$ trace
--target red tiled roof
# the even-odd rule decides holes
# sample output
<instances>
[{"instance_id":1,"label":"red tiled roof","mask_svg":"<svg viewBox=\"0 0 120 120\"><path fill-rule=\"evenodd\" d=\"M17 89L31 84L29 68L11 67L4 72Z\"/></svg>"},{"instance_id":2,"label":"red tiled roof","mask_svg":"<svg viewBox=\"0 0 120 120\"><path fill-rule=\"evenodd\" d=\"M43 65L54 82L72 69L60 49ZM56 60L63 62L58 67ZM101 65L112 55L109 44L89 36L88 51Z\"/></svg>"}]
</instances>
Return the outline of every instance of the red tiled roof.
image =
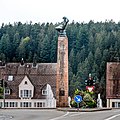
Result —
<instances>
[{"instance_id":1,"label":"red tiled roof","mask_svg":"<svg viewBox=\"0 0 120 120\"><path fill-rule=\"evenodd\" d=\"M4 78L7 83L7 88L8 86L11 90L12 94L7 96L6 97L6 98L13 99L18 99L19 97L19 85L25 76L26 74L33 85L34 87L34 93L35 93L33 98L31 99L40 99L45 97L46 96L42 96L41 91L42 91L42 87L47 84L51 84L50 85L52 88L54 95L55 98L56 94L56 83L57 67L57 63L38 63L36 67L33 67L32 63L26 63L22 66L21 67L20 63L7 63L5 67L0 67L0 72L2 76L0 76L0 77ZM13 81L8 81L7 79L9 75L13 75Z\"/></svg>"}]
</instances>

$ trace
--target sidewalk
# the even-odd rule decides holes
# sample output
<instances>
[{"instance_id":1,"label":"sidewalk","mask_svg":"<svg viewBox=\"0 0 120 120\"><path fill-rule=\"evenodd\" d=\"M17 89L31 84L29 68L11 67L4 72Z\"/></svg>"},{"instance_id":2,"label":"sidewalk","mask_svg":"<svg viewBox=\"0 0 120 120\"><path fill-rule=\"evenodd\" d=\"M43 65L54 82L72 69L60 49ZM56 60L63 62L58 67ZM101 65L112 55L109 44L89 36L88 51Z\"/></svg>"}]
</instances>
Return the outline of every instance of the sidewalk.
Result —
<instances>
[{"instance_id":1,"label":"sidewalk","mask_svg":"<svg viewBox=\"0 0 120 120\"><path fill-rule=\"evenodd\" d=\"M75 112L92 112L99 111L112 110L112 108L84 108L86 109L82 108L77 109L79 108L57 108L58 111L62 111Z\"/></svg>"}]
</instances>

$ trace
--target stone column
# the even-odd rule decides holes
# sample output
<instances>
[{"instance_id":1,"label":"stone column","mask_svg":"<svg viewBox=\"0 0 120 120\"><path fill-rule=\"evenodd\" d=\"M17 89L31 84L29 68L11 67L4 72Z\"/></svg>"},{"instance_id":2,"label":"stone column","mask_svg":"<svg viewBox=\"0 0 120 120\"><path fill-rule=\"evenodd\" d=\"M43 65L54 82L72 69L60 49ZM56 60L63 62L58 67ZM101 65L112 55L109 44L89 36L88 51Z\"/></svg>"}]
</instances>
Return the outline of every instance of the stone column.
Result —
<instances>
[{"instance_id":1,"label":"stone column","mask_svg":"<svg viewBox=\"0 0 120 120\"><path fill-rule=\"evenodd\" d=\"M56 89L56 106L59 107L68 107L68 38L65 36L59 36L58 39L58 44L57 59L57 74Z\"/></svg>"}]
</instances>

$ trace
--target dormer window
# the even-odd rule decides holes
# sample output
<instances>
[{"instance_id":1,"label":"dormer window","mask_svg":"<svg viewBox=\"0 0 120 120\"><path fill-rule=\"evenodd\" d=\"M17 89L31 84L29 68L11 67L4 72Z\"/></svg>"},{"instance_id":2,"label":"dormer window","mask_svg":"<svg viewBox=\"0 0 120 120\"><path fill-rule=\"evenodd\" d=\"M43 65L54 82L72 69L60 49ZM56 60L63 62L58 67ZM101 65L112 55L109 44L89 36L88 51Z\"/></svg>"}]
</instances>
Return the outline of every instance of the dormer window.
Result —
<instances>
[{"instance_id":1,"label":"dormer window","mask_svg":"<svg viewBox=\"0 0 120 120\"><path fill-rule=\"evenodd\" d=\"M47 95L47 90L42 90L42 95Z\"/></svg>"},{"instance_id":2,"label":"dormer window","mask_svg":"<svg viewBox=\"0 0 120 120\"><path fill-rule=\"evenodd\" d=\"M0 66L5 66L5 61L1 61L0 59Z\"/></svg>"},{"instance_id":3,"label":"dormer window","mask_svg":"<svg viewBox=\"0 0 120 120\"><path fill-rule=\"evenodd\" d=\"M6 95L10 95L10 89L5 89L5 93Z\"/></svg>"},{"instance_id":4,"label":"dormer window","mask_svg":"<svg viewBox=\"0 0 120 120\"><path fill-rule=\"evenodd\" d=\"M28 63L26 67L29 68L30 66Z\"/></svg>"},{"instance_id":5,"label":"dormer window","mask_svg":"<svg viewBox=\"0 0 120 120\"><path fill-rule=\"evenodd\" d=\"M27 78L26 74L22 81L19 85L19 97L22 99L31 99L33 97L34 93L34 87L28 77Z\"/></svg>"},{"instance_id":6,"label":"dormer window","mask_svg":"<svg viewBox=\"0 0 120 120\"><path fill-rule=\"evenodd\" d=\"M8 76L8 81L13 81L13 76L11 75Z\"/></svg>"}]
</instances>

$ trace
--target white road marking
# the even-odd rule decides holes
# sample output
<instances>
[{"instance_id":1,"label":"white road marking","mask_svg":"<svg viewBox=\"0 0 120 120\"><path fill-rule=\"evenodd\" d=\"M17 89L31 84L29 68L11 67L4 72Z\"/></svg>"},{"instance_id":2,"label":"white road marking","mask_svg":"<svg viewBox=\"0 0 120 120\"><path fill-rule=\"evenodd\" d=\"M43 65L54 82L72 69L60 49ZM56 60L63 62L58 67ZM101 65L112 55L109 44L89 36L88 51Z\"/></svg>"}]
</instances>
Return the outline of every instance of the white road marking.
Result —
<instances>
[{"instance_id":1,"label":"white road marking","mask_svg":"<svg viewBox=\"0 0 120 120\"><path fill-rule=\"evenodd\" d=\"M67 113L61 116L51 119L49 120L57 120L62 118L68 115L69 113L68 111Z\"/></svg>"},{"instance_id":2,"label":"white road marking","mask_svg":"<svg viewBox=\"0 0 120 120\"><path fill-rule=\"evenodd\" d=\"M110 120L116 117L120 116L120 114L116 114L118 115L113 115L113 116L106 119L103 120Z\"/></svg>"}]
</instances>

